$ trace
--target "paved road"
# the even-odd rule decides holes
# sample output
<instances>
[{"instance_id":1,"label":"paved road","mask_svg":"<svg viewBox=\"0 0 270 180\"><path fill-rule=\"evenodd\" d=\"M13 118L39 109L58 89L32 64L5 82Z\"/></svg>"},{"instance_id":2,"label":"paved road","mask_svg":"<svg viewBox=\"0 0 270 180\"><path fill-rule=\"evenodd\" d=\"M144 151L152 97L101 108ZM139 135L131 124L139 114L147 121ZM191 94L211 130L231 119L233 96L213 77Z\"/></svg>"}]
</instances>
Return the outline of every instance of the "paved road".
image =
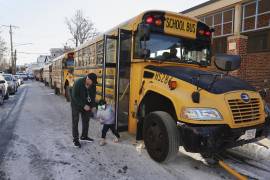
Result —
<instances>
[{"instance_id":1,"label":"paved road","mask_svg":"<svg viewBox=\"0 0 270 180\"><path fill-rule=\"evenodd\" d=\"M110 133L108 136L108 144L102 148L98 144L101 126L93 120L90 122L89 135L95 139L95 143L83 143L81 149L74 148L72 144L70 104L65 101L64 97L54 95L53 90L38 82L28 82L20 88L18 94L11 98L0 110L1 119L0 122L0 180L5 179L18 180L25 179L29 180L42 179L95 179L148 179L164 179L168 180L181 179L232 179L232 177L219 167L210 167L204 164L202 158L197 154L187 155L187 153L180 152L176 160L168 164L158 164L151 160L144 149L136 148L132 143L133 137L125 133L121 133L122 139L120 144L116 144L112 142L113 137Z\"/></svg>"},{"instance_id":2,"label":"paved road","mask_svg":"<svg viewBox=\"0 0 270 180\"><path fill-rule=\"evenodd\" d=\"M12 138L14 128L18 119L17 117L20 112L21 108L17 106L22 106L27 89L26 86L28 85L22 84L15 95L10 95L9 99L4 101L6 102L0 107L0 156L0 164L3 160L3 156L7 149L8 145Z\"/></svg>"}]
</instances>

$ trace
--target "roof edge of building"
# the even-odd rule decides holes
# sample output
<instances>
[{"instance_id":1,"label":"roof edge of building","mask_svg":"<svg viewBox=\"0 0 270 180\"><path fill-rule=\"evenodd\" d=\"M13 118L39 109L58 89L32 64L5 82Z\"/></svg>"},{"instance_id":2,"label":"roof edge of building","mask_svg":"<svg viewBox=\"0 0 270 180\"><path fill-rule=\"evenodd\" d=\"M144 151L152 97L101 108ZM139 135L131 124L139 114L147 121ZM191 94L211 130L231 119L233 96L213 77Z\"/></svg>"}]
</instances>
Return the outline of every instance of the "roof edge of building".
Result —
<instances>
[{"instance_id":1,"label":"roof edge of building","mask_svg":"<svg viewBox=\"0 0 270 180\"><path fill-rule=\"evenodd\" d=\"M181 13L186 14L187 13L195 10L203 7L209 5L218 1L221 1L219 0L209 0L205 2L198 5L185 10L179 13Z\"/></svg>"}]
</instances>

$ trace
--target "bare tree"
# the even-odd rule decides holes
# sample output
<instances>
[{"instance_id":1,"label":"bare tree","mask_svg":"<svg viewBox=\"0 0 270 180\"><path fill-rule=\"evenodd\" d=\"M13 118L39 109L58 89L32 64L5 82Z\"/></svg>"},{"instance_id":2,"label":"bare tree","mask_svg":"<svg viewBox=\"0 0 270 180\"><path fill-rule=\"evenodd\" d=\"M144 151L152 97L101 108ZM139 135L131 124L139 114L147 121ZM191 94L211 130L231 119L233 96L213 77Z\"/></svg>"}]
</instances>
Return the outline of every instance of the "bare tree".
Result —
<instances>
[{"instance_id":1,"label":"bare tree","mask_svg":"<svg viewBox=\"0 0 270 180\"><path fill-rule=\"evenodd\" d=\"M3 40L1 36L0 37L0 69L3 70L4 70L4 69L7 65L6 59L5 58L5 54L7 50L6 42Z\"/></svg>"},{"instance_id":2,"label":"bare tree","mask_svg":"<svg viewBox=\"0 0 270 180\"><path fill-rule=\"evenodd\" d=\"M65 20L69 31L72 36L72 38L71 40L75 43L76 47L80 44L83 44L86 40L94 38L98 34L97 30L94 25L94 24L88 17L84 17L82 10L76 10L75 15L71 18L70 19L66 18Z\"/></svg>"},{"instance_id":3,"label":"bare tree","mask_svg":"<svg viewBox=\"0 0 270 180\"><path fill-rule=\"evenodd\" d=\"M6 51L7 50L6 43L1 36L1 30L0 33L0 51L3 52L1 51Z\"/></svg>"}]
</instances>

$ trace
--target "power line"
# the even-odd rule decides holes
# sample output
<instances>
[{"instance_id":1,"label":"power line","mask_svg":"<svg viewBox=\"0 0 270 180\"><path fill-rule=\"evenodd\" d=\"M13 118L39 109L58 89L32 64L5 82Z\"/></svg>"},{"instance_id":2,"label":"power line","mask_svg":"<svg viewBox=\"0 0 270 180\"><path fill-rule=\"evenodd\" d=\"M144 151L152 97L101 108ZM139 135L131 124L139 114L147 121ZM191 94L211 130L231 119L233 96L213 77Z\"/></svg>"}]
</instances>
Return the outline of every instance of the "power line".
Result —
<instances>
[{"instance_id":1,"label":"power line","mask_svg":"<svg viewBox=\"0 0 270 180\"><path fill-rule=\"evenodd\" d=\"M34 43L22 43L18 44L14 44L14 47L28 45L32 45Z\"/></svg>"},{"instance_id":2,"label":"power line","mask_svg":"<svg viewBox=\"0 0 270 180\"><path fill-rule=\"evenodd\" d=\"M9 28L10 26L14 28L20 28L18 26L12 25L3 25L1 24L0 26L7 27Z\"/></svg>"},{"instance_id":3,"label":"power line","mask_svg":"<svg viewBox=\"0 0 270 180\"><path fill-rule=\"evenodd\" d=\"M40 54L45 55L49 55L49 53L45 53L33 52L18 52L16 53L25 54L35 54L42 55Z\"/></svg>"}]
</instances>

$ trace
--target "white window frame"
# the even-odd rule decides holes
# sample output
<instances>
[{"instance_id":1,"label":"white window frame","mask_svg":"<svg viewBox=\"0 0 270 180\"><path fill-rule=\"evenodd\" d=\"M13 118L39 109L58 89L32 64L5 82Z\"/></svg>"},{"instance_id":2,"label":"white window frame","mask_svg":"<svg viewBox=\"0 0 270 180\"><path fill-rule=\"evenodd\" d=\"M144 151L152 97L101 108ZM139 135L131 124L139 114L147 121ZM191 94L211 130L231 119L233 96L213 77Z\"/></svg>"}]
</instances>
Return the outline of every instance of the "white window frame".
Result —
<instances>
[{"instance_id":1,"label":"white window frame","mask_svg":"<svg viewBox=\"0 0 270 180\"><path fill-rule=\"evenodd\" d=\"M260 0L253 0L253 1L246 3L242 5L243 12L242 13L242 29L241 27L242 32L247 32L257 30L265 29L270 27L270 21L268 26L258 28L257 26L258 22L258 16L266 14L270 14L270 11L268 11L261 13L257 12L259 11L259 1L262 1ZM249 18L253 18L251 17L255 17L255 24L253 29L244 30L244 25L245 25L244 21ZM250 16L245 17L245 13L246 7L247 5L254 4L254 2L256 7L255 14Z\"/></svg>"},{"instance_id":2,"label":"white window frame","mask_svg":"<svg viewBox=\"0 0 270 180\"><path fill-rule=\"evenodd\" d=\"M226 10L220 11L216 13L202 17L202 22L206 23L205 22L205 19L209 17L213 18L212 19L212 25L210 25L210 28L214 28L214 26L217 26L221 25L221 35L215 36L215 33L213 33L213 38L223 37L225 36L232 35L234 31L234 19L235 9L233 8L229 9ZM224 23L224 13L230 11L232 11L232 20ZM231 23L232 25L231 33L224 34L223 30L224 24L228 24ZM220 14L221 12L222 20L221 18L221 22L220 24L216 24L214 25L214 16L218 14Z\"/></svg>"}]
</instances>

